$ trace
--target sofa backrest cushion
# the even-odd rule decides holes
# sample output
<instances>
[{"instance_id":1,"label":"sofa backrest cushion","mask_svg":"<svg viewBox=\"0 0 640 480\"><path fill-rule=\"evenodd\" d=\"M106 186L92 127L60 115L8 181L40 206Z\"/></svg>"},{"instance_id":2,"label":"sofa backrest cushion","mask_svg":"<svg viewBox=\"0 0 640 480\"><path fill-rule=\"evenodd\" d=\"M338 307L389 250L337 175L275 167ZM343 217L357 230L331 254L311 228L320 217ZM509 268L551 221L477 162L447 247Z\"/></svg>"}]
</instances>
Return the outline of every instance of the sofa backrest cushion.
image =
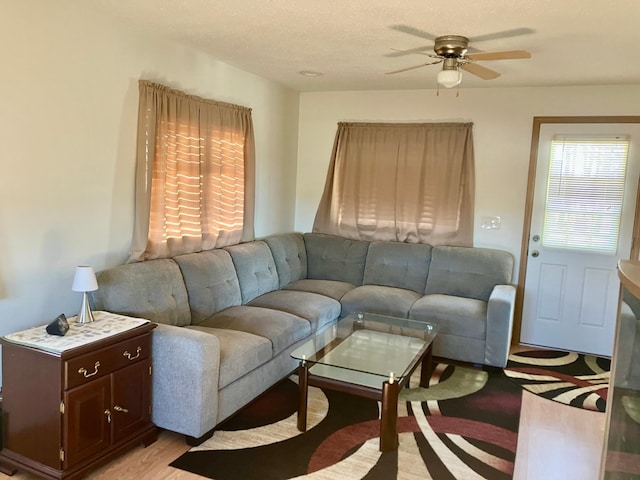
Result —
<instances>
[{"instance_id":1,"label":"sofa backrest cushion","mask_svg":"<svg viewBox=\"0 0 640 480\"><path fill-rule=\"evenodd\" d=\"M257 297L266 293L279 289L279 281L275 264L271 251L264 241L255 241L247 243L224 247L230 254L234 264L239 282L242 298L242 303L245 304Z\"/></svg>"},{"instance_id":2,"label":"sofa backrest cushion","mask_svg":"<svg viewBox=\"0 0 640 480\"><path fill-rule=\"evenodd\" d=\"M143 262L127 264L104 270L96 274L99 287L97 291L91 293L91 299L95 310L104 310L125 315L144 318L157 323L179 326L190 325L191 317L187 293L179 267L172 259L157 259Z\"/></svg>"},{"instance_id":3,"label":"sofa backrest cushion","mask_svg":"<svg viewBox=\"0 0 640 480\"><path fill-rule=\"evenodd\" d=\"M270 249L274 259L281 288L293 282L307 278L307 256L303 236L299 233L282 234L270 236L263 239Z\"/></svg>"},{"instance_id":4,"label":"sofa backrest cushion","mask_svg":"<svg viewBox=\"0 0 640 480\"><path fill-rule=\"evenodd\" d=\"M513 257L509 252L491 249L474 247L436 246L432 250L432 255L425 293L430 294L444 294L464 297L487 301L495 285L506 285L511 283L514 263Z\"/></svg>"},{"instance_id":5,"label":"sofa backrest cushion","mask_svg":"<svg viewBox=\"0 0 640 480\"><path fill-rule=\"evenodd\" d=\"M347 282L357 286L362 285L365 261L369 245L369 241L354 240L331 235L316 233L305 233L304 237L307 254L307 277L311 279L332 280Z\"/></svg>"},{"instance_id":6,"label":"sofa backrest cushion","mask_svg":"<svg viewBox=\"0 0 640 480\"><path fill-rule=\"evenodd\" d=\"M369 245L364 272L363 285L380 285L401 288L415 291L421 294L424 293L431 257L431 246L423 244L411 244L407 243L374 241Z\"/></svg>"},{"instance_id":7,"label":"sofa backrest cushion","mask_svg":"<svg viewBox=\"0 0 640 480\"><path fill-rule=\"evenodd\" d=\"M214 314L232 306L241 305L242 301L241 293L236 271L229 252L221 249L217 249L196 253L192 253L173 257L181 270L188 295L192 319L192 324L199 324Z\"/></svg>"}]
</instances>

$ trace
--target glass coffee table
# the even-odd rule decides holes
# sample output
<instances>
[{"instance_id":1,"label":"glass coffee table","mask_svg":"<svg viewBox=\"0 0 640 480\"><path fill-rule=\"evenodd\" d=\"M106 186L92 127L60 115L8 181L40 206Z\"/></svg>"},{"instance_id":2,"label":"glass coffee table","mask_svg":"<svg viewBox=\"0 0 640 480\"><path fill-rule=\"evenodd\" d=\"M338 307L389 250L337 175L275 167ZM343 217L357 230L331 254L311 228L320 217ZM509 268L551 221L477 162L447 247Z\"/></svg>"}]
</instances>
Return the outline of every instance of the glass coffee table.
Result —
<instances>
[{"instance_id":1,"label":"glass coffee table","mask_svg":"<svg viewBox=\"0 0 640 480\"><path fill-rule=\"evenodd\" d=\"M300 431L306 431L307 404L308 386L315 386L344 392L381 401L380 451L392 451L398 448L397 417L398 396L401 389L408 385L412 373L421 365L420 386L426 388L432 371L432 345L438 330L438 325L420 321L367 313L356 313L339 320L336 324L292 352L291 356L301 362L298 369L299 381L299 404L297 426Z\"/></svg>"}]
</instances>

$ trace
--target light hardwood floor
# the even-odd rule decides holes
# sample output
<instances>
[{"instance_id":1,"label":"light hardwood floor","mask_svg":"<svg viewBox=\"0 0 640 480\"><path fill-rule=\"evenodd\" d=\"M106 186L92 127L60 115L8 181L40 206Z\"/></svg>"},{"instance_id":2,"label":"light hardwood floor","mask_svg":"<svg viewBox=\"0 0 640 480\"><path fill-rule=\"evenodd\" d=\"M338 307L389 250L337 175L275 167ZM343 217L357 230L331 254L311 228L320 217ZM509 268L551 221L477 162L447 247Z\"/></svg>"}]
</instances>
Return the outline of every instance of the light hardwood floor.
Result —
<instances>
[{"instance_id":1,"label":"light hardwood floor","mask_svg":"<svg viewBox=\"0 0 640 480\"><path fill-rule=\"evenodd\" d=\"M514 480L598 480L600 459L604 436L605 414L588 411L554 402L523 391L522 405L514 476ZM173 468L167 465L189 449L182 436L171 432L162 431L157 441L146 449L140 446L92 473L86 478L100 480L151 480L170 479L191 480L205 478L200 476ZM11 478L0 473L0 479L35 480L35 476L19 471Z\"/></svg>"},{"instance_id":2,"label":"light hardwood floor","mask_svg":"<svg viewBox=\"0 0 640 480\"><path fill-rule=\"evenodd\" d=\"M599 475L600 460L604 437L606 414L584 410L544 399L525 391L523 395L514 478L516 480L597 480Z\"/></svg>"}]
</instances>

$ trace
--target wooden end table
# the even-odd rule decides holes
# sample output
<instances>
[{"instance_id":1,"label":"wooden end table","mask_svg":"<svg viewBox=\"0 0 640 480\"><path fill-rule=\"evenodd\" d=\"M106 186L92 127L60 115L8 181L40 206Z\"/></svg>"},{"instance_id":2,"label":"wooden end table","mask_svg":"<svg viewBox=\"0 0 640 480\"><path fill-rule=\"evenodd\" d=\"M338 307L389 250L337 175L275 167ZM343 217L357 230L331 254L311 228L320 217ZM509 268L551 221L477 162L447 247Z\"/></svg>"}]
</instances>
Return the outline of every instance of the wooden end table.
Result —
<instances>
[{"instance_id":1,"label":"wooden end table","mask_svg":"<svg viewBox=\"0 0 640 480\"><path fill-rule=\"evenodd\" d=\"M94 312L97 321L79 326L69 319L70 329L65 337L47 336L44 326L5 336L0 341L2 346L3 396L3 448L0 454L0 471L9 475L23 469L45 479L74 479L83 477L92 469L142 442L146 447L157 439L157 429L151 421L151 332L155 327L154 323L104 312Z\"/></svg>"}]
</instances>

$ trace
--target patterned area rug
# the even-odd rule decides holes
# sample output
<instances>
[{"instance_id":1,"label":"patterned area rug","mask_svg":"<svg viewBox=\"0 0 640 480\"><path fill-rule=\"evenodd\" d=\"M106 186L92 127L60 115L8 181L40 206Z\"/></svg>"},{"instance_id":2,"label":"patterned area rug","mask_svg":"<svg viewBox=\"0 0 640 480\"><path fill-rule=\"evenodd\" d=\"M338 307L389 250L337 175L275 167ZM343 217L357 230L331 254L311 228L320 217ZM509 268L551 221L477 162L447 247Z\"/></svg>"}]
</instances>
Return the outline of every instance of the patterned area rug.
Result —
<instances>
[{"instance_id":1,"label":"patterned area rug","mask_svg":"<svg viewBox=\"0 0 640 480\"><path fill-rule=\"evenodd\" d=\"M381 453L379 449L379 404L375 401L333 391L309 388L309 402L308 431L303 434L296 429L297 387L294 376L279 384L220 427L211 439L186 453L170 465L216 480L280 480L298 478L313 480L360 479L372 480L407 479L459 480L483 479L512 479L515 456L521 399L521 389L507 378L500 369L480 369L442 364L437 364L428 389L419 388L405 389L399 403L398 429L400 445L397 452Z\"/></svg>"},{"instance_id":2,"label":"patterned area rug","mask_svg":"<svg viewBox=\"0 0 640 480\"><path fill-rule=\"evenodd\" d=\"M510 355L509 360L505 373L508 377L530 392L558 402L577 407L600 412L605 411L610 371L610 360L593 356L575 353L549 350L531 350Z\"/></svg>"}]
</instances>

